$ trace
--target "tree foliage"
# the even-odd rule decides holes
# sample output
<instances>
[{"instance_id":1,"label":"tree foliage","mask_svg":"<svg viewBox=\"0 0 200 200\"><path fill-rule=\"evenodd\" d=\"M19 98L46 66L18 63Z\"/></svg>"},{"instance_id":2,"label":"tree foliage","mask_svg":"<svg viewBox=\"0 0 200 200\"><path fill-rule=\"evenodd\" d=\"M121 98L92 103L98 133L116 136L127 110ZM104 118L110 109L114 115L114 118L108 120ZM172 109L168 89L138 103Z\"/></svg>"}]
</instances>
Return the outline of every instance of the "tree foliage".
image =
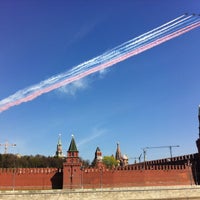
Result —
<instances>
[{"instance_id":1,"label":"tree foliage","mask_svg":"<svg viewBox=\"0 0 200 200\"><path fill-rule=\"evenodd\" d=\"M112 156L104 156L102 161L106 166L107 168L111 168L117 166L118 164L117 160Z\"/></svg>"},{"instance_id":2,"label":"tree foliage","mask_svg":"<svg viewBox=\"0 0 200 200\"><path fill-rule=\"evenodd\" d=\"M57 168L62 168L63 162L66 160L62 158L52 157L48 157L41 155L37 155L33 156L31 155L19 156L12 154L0 154L0 168L44 168L48 167Z\"/></svg>"},{"instance_id":3,"label":"tree foliage","mask_svg":"<svg viewBox=\"0 0 200 200\"><path fill-rule=\"evenodd\" d=\"M48 168L46 167L53 168L62 168L63 166L63 161L64 163L66 159L64 158L52 157L48 156L48 157L41 155L34 155L36 156L30 155L20 156L12 154L0 154L0 168ZM80 160L82 164L83 167L88 167L90 164L89 160L83 160L81 157Z\"/></svg>"},{"instance_id":4,"label":"tree foliage","mask_svg":"<svg viewBox=\"0 0 200 200\"><path fill-rule=\"evenodd\" d=\"M90 166L90 161L89 160L85 160L80 157L80 162L82 163L82 167L86 168Z\"/></svg>"}]
</instances>

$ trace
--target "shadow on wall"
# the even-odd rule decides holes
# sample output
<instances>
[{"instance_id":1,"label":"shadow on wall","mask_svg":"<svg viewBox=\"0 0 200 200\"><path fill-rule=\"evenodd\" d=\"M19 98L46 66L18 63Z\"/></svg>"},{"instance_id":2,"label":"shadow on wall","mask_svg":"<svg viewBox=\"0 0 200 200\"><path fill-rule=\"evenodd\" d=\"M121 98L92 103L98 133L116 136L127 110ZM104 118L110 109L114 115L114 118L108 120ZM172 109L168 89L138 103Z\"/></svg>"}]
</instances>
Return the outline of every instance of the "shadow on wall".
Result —
<instances>
[{"instance_id":1,"label":"shadow on wall","mask_svg":"<svg viewBox=\"0 0 200 200\"><path fill-rule=\"evenodd\" d=\"M51 177L52 189L62 189L63 181L63 172L57 172L57 174L56 172L52 178Z\"/></svg>"}]
</instances>

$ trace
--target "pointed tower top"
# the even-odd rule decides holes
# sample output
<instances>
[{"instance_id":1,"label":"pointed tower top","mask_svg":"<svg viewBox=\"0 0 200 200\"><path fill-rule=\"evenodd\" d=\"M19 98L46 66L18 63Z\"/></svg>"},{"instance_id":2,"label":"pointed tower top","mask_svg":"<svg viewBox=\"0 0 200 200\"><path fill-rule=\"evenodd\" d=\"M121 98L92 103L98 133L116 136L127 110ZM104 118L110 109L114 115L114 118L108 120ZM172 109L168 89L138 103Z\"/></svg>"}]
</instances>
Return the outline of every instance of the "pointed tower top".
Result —
<instances>
[{"instance_id":1,"label":"pointed tower top","mask_svg":"<svg viewBox=\"0 0 200 200\"><path fill-rule=\"evenodd\" d=\"M200 137L200 104L199 106L198 114L199 126L199 139Z\"/></svg>"},{"instance_id":2,"label":"pointed tower top","mask_svg":"<svg viewBox=\"0 0 200 200\"><path fill-rule=\"evenodd\" d=\"M61 138L61 134L59 134L58 143L57 144L57 148L55 156L58 157L63 157L62 150L62 145Z\"/></svg>"},{"instance_id":3,"label":"pointed tower top","mask_svg":"<svg viewBox=\"0 0 200 200\"><path fill-rule=\"evenodd\" d=\"M101 150L100 149L98 146L96 149L96 152Z\"/></svg>"},{"instance_id":4,"label":"pointed tower top","mask_svg":"<svg viewBox=\"0 0 200 200\"><path fill-rule=\"evenodd\" d=\"M121 153L120 150L120 146L118 141L117 143L117 150L115 150L119 153Z\"/></svg>"},{"instance_id":5,"label":"pointed tower top","mask_svg":"<svg viewBox=\"0 0 200 200\"><path fill-rule=\"evenodd\" d=\"M73 134L72 137L71 142L69 147L68 152L77 152L78 151L76 145Z\"/></svg>"},{"instance_id":6,"label":"pointed tower top","mask_svg":"<svg viewBox=\"0 0 200 200\"><path fill-rule=\"evenodd\" d=\"M61 134L59 134L58 143L58 145L61 145L62 144L61 139Z\"/></svg>"},{"instance_id":7,"label":"pointed tower top","mask_svg":"<svg viewBox=\"0 0 200 200\"><path fill-rule=\"evenodd\" d=\"M116 160L120 160L121 158L121 153L120 149L119 142L117 142L117 148L116 152L115 157Z\"/></svg>"},{"instance_id":8,"label":"pointed tower top","mask_svg":"<svg viewBox=\"0 0 200 200\"><path fill-rule=\"evenodd\" d=\"M200 115L200 104L199 107L199 111L198 115Z\"/></svg>"},{"instance_id":9,"label":"pointed tower top","mask_svg":"<svg viewBox=\"0 0 200 200\"><path fill-rule=\"evenodd\" d=\"M198 150L199 155L200 153L200 104L199 106L198 113L199 127L199 137L196 141L196 143Z\"/></svg>"}]
</instances>

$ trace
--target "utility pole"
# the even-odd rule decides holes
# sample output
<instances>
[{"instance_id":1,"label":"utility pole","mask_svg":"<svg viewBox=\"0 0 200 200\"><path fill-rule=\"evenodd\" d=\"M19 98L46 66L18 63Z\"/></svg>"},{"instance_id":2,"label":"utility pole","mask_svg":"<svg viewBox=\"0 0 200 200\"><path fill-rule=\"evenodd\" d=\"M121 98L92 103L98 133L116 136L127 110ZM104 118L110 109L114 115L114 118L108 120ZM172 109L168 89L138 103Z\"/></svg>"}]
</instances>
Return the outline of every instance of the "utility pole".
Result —
<instances>
[{"instance_id":1,"label":"utility pole","mask_svg":"<svg viewBox=\"0 0 200 200\"><path fill-rule=\"evenodd\" d=\"M9 146L14 147L16 147L16 144L11 144L7 142L0 144L0 146L4 146L4 154L7 154L7 151Z\"/></svg>"}]
</instances>

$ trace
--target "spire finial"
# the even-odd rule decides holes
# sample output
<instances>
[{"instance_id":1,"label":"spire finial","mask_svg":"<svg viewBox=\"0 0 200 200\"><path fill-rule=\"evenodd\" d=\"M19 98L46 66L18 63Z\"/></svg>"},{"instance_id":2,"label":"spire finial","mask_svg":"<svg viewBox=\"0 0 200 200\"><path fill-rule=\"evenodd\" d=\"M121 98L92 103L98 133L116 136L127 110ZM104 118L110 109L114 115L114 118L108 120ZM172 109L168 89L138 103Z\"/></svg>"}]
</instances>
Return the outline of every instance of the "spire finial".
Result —
<instances>
[{"instance_id":1,"label":"spire finial","mask_svg":"<svg viewBox=\"0 0 200 200\"><path fill-rule=\"evenodd\" d=\"M198 116L199 124L199 139L200 137L200 104L199 106Z\"/></svg>"},{"instance_id":2,"label":"spire finial","mask_svg":"<svg viewBox=\"0 0 200 200\"><path fill-rule=\"evenodd\" d=\"M78 151L76 145L74 137L74 136L72 133L72 137L70 145L68 151Z\"/></svg>"},{"instance_id":3,"label":"spire finial","mask_svg":"<svg viewBox=\"0 0 200 200\"><path fill-rule=\"evenodd\" d=\"M55 155L58 157L63 157L62 150L62 145L61 138L61 134L57 134L59 135L58 140L57 146L57 150Z\"/></svg>"},{"instance_id":4,"label":"spire finial","mask_svg":"<svg viewBox=\"0 0 200 200\"><path fill-rule=\"evenodd\" d=\"M120 160L121 158L121 153L120 149L119 142L117 142L117 148L116 152L115 157L116 160Z\"/></svg>"},{"instance_id":5,"label":"spire finial","mask_svg":"<svg viewBox=\"0 0 200 200\"><path fill-rule=\"evenodd\" d=\"M62 141L61 143L61 133L59 133L58 141L58 145L59 143L61 146Z\"/></svg>"}]
</instances>

